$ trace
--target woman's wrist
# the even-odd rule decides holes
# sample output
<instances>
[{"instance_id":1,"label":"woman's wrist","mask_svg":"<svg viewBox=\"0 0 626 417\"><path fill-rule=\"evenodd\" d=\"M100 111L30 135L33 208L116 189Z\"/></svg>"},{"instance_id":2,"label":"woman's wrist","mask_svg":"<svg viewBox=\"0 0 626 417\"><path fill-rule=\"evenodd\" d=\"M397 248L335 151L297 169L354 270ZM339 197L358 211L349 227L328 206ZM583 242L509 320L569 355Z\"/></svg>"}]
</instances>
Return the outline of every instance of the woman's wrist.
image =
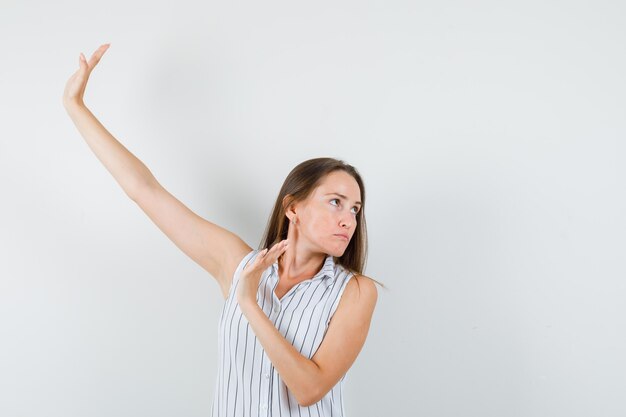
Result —
<instances>
[{"instance_id":1,"label":"woman's wrist","mask_svg":"<svg viewBox=\"0 0 626 417\"><path fill-rule=\"evenodd\" d=\"M69 100L67 101L63 101L63 104L67 112L70 113L80 109L87 108L82 100Z\"/></svg>"},{"instance_id":2,"label":"woman's wrist","mask_svg":"<svg viewBox=\"0 0 626 417\"><path fill-rule=\"evenodd\" d=\"M249 319L251 314L253 313L256 308L262 312L263 311L259 305L256 299L250 299L246 298L246 299L240 301L238 300L239 307L242 313Z\"/></svg>"}]
</instances>

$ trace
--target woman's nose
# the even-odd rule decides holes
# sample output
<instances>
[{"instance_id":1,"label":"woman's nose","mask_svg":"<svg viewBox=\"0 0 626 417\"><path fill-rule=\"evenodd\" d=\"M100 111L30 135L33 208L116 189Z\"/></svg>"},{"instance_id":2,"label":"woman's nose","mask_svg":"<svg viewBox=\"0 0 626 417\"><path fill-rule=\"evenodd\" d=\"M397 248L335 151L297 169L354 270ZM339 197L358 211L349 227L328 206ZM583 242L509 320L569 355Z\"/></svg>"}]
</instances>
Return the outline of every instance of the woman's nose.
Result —
<instances>
[{"instance_id":1,"label":"woman's nose","mask_svg":"<svg viewBox=\"0 0 626 417\"><path fill-rule=\"evenodd\" d=\"M348 229L351 225L352 220L344 216L344 217L341 218L340 223L342 227L347 227Z\"/></svg>"}]
</instances>

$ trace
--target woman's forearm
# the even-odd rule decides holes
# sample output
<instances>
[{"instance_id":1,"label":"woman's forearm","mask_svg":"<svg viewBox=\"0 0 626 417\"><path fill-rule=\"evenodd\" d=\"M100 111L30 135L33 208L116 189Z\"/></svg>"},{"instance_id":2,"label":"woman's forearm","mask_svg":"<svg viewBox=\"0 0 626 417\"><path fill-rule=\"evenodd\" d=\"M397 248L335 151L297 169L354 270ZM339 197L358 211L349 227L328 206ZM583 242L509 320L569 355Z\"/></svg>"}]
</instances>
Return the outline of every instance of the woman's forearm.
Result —
<instances>
[{"instance_id":1,"label":"woman's forearm","mask_svg":"<svg viewBox=\"0 0 626 417\"><path fill-rule=\"evenodd\" d=\"M67 112L92 151L111 174L129 197L133 198L138 188L156 182L156 179L144 163L136 157L109 133L106 129L84 104L70 104L65 106Z\"/></svg>"},{"instance_id":2,"label":"woman's forearm","mask_svg":"<svg viewBox=\"0 0 626 417\"><path fill-rule=\"evenodd\" d=\"M320 386L320 369L313 361L302 354L282 335L255 301L240 304L240 309L245 316L272 364L300 405L306 407L311 405L318 400L312 400L318 396Z\"/></svg>"}]
</instances>

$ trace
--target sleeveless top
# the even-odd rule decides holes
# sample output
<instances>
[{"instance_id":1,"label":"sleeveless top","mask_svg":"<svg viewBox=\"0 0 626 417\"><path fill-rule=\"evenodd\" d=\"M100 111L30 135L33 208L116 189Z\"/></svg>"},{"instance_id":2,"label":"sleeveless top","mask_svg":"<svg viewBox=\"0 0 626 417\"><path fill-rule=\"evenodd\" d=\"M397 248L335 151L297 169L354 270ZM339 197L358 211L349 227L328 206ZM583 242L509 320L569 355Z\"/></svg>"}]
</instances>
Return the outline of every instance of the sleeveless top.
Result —
<instances>
[{"instance_id":1,"label":"sleeveless top","mask_svg":"<svg viewBox=\"0 0 626 417\"><path fill-rule=\"evenodd\" d=\"M211 417L304 417L345 417L342 390L346 373L333 388L319 401L308 407L300 406L272 364L239 307L236 297L236 290L241 272L248 262L252 262L261 250L253 250L242 259L235 271L228 296L224 303L218 326L218 370ZM354 274L335 263L333 257L328 255L320 271L312 278L301 282L293 287L279 300L274 291L278 283L278 261L262 272L257 294L257 303L283 336L304 356L311 360L321 344L341 296L349 280Z\"/></svg>"}]
</instances>

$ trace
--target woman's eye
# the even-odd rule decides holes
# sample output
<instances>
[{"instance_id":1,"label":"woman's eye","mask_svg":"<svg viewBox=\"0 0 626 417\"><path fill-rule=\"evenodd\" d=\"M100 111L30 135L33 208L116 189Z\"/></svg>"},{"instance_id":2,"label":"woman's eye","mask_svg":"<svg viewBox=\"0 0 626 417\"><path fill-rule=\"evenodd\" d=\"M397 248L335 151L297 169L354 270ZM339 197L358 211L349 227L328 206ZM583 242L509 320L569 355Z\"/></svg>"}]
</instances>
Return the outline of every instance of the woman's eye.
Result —
<instances>
[{"instance_id":1,"label":"woman's eye","mask_svg":"<svg viewBox=\"0 0 626 417\"><path fill-rule=\"evenodd\" d=\"M356 211L352 213L354 214L358 214L359 208L355 206L356 207L352 207L357 210ZM332 201L330 202L334 201L338 201L340 200L336 198L329 201Z\"/></svg>"}]
</instances>

